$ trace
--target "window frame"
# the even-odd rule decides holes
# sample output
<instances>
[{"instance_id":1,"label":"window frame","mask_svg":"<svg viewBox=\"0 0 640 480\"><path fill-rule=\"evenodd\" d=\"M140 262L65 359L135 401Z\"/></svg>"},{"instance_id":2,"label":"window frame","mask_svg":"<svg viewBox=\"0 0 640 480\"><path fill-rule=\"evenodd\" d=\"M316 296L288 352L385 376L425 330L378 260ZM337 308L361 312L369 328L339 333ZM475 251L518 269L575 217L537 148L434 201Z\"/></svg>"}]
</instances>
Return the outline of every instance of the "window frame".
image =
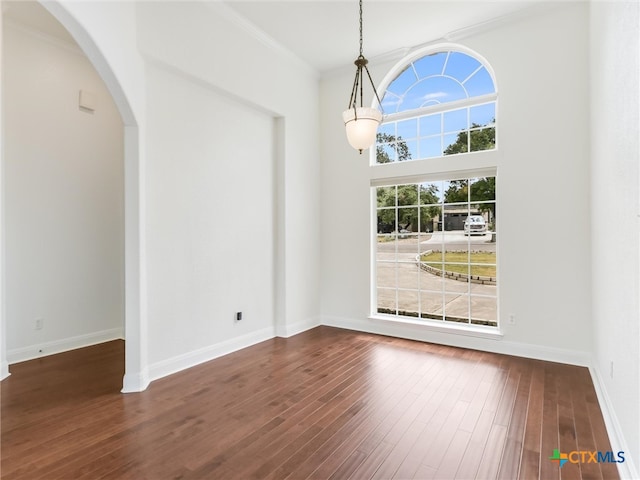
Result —
<instances>
[{"instance_id":1,"label":"window frame","mask_svg":"<svg viewBox=\"0 0 640 480\"><path fill-rule=\"evenodd\" d=\"M494 92L458 100L446 103L442 103L404 111L384 114L382 124L421 117L489 103L495 103L495 118L493 127L495 128L495 146L493 150L498 150L499 146L498 117L498 87L494 72L490 64L485 58L469 48L459 45L447 43L442 43L420 49L405 57L391 68L376 90L381 93L380 98L384 97L384 93L397 76L405 70L408 65L426 56L443 52L458 52L469 56L477 60L486 70L493 82ZM389 164L380 164L376 162L375 144L370 150L370 156L369 160L370 166L378 167ZM444 157L449 157L453 155L441 155L434 157L426 157L430 160L438 159ZM376 98L372 102L372 108L378 106ZM474 154L479 152L466 152L461 155ZM410 159L411 162L422 160L422 159ZM467 131L471 128L469 124Z\"/></svg>"},{"instance_id":2,"label":"window frame","mask_svg":"<svg viewBox=\"0 0 640 480\"><path fill-rule=\"evenodd\" d=\"M493 93L391 114L385 116L385 121L396 121L488 103L495 102L496 117L494 123L496 139L495 148L490 150L484 150L417 159L403 162L395 162L380 164L376 163L376 147L372 147L369 152L370 170L370 296L369 319L375 321L383 321L418 326L422 329L494 339L502 337L502 323L500 319L500 280L496 284L496 318L497 326L488 326L441 321L422 318L418 319L406 316L379 314L377 310L377 208L376 187L468 178L494 177L499 185L498 159L502 156L498 146L498 87L493 70L488 62L476 52L463 46L451 44L438 44L418 50L401 60L390 70L381 83L378 91L385 92L390 83L411 63L427 55L444 51L454 51L466 54L478 60L486 69L493 81L495 90ZM496 247L497 278L499 279L499 245L499 241ZM499 204L499 188L496 187L495 204Z\"/></svg>"}]
</instances>

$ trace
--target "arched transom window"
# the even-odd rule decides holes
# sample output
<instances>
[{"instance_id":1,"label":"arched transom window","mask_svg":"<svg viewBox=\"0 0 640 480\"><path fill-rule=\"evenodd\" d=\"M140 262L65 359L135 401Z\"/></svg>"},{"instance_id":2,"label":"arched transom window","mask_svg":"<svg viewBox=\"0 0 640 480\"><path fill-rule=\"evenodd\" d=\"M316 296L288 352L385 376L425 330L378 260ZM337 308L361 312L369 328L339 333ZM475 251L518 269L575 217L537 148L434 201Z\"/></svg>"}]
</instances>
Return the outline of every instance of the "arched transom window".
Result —
<instances>
[{"instance_id":1,"label":"arched transom window","mask_svg":"<svg viewBox=\"0 0 640 480\"><path fill-rule=\"evenodd\" d=\"M378 131L376 147L376 164L439 157L447 155L494 149L496 144L496 89L492 75L481 61L468 54L453 49L425 55L411 62L387 84L381 102L386 117Z\"/></svg>"}]
</instances>

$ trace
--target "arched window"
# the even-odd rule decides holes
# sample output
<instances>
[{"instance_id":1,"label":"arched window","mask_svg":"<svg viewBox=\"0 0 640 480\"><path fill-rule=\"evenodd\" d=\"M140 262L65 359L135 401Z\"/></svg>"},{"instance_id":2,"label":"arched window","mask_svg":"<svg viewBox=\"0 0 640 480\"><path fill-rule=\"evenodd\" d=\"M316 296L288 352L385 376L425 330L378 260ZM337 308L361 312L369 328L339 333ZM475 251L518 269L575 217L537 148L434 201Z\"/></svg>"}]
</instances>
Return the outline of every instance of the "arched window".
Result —
<instances>
[{"instance_id":1,"label":"arched window","mask_svg":"<svg viewBox=\"0 0 640 480\"><path fill-rule=\"evenodd\" d=\"M371 304L371 317L378 319L391 319L454 332L463 329L467 334L494 335L499 324L497 280L497 201L496 190L497 170L491 150L496 148L496 113L497 92L494 77L487 63L463 47L441 46L418 52L403 61L388 74L380 89L385 117L379 129L371 173L373 258ZM447 155L457 155L446 163L441 160ZM484 157L472 154L484 150ZM399 164L409 160L419 160L409 164Z\"/></svg>"},{"instance_id":2,"label":"arched window","mask_svg":"<svg viewBox=\"0 0 640 480\"><path fill-rule=\"evenodd\" d=\"M376 147L376 164L430 158L496 148L496 100L497 96L494 79L484 62L469 54L458 50L448 49L424 55L411 61L389 81L383 91L382 102L385 118L378 132Z\"/></svg>"}]
</instances>

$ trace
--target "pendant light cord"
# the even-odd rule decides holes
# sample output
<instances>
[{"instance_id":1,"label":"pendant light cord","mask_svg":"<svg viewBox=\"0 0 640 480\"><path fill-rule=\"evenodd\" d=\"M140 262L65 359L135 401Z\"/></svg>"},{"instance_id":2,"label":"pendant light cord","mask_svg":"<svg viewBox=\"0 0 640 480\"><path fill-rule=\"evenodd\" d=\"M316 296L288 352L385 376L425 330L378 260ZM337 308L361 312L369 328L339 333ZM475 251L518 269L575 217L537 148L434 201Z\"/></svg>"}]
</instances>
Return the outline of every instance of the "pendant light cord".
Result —
<instances>
[{"instance_id":1,"label":"pendant light cord","mask_svg":"<svg viewBox=\"0 0 640 480\"><path fill-rule=\"evenodd\" d=\"M354 113L357 105L358 90L360 90L360 106L363 106L363 89L364 85L363 70L365 71L370 82L376 99L380 108L384 113L381 102L367 66L368 61L363 54L363 0L359 0L359 56L354 63L357 67L357 68L348 108L354 108Z\"/></svg>"},{"instance_id":2,"label":"pendant light cord","mask_svg":"<svg viewBox=\"0 0 640 480\"><path fill-rule=\"evenodd\" d=\"M362 0L359 0L359 48L360 46L359 53L360 57L363 57L363 18L362 20L363 15Z\"/></svg>"}]
</instances>

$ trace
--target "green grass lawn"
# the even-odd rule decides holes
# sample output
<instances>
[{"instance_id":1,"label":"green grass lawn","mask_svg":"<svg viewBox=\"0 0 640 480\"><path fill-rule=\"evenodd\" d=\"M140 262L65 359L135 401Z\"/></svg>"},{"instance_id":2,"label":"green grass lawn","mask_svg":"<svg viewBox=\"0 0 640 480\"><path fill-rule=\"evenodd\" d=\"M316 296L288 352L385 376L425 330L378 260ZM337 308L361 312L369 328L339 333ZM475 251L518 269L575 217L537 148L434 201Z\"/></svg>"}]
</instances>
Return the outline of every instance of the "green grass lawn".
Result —
<instances>
[{"instance_id":1,"label":"green grass lawn","mask_svg":"<svg viewBox=\"0 0 640 480\"><path fill-rule=\"evenodd\" d=\"M496 256L494 252L459 252L445 252L444 257L444 267L445 271L457 273L468 274L468 262L482 265L470 265L471 275L476 276L496 277ZM432 252L432 253L421 256L421 261L434 268L442 270L442 252Z\"/></svg>"}]
</instances>

